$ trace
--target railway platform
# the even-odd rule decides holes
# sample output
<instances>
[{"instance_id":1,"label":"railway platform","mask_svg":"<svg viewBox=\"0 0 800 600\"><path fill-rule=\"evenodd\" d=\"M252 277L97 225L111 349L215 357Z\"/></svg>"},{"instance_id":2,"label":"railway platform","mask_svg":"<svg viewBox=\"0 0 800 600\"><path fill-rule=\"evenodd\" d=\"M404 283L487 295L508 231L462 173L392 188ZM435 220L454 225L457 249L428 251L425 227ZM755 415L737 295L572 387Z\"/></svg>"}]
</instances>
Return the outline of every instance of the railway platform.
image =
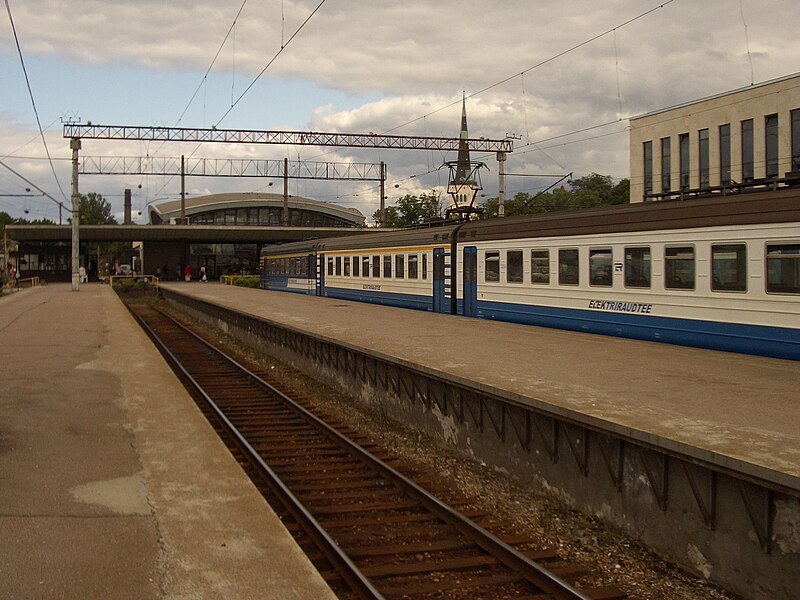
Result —
<instances>
[{"instance_id":1,"label":"railway platform","mask_svg":"<svg viewBox=\"0 0 800 600\"><path fill-rule=\"evenodd\" d=\"M317 373L331 372L331 381L359 378L350 392L373 399L386 390L381 402L403 404L395 413L409 422L423 422L443 439L539 485L558 491L569 503L618 525L683 565L746 597L792 597L800 581L800 538L794 525L800 516L800 371L796 362L429 313L339 300L211 284L168 283L163 286L168 297L222 324L227 318L221 311L236 311L260 322L230 320L244 335L260 336ZM415 400L428 394L425 418L412 417ZM486 441L486 431L493 428L497 439Z\"/></svg>"},{"instance_id":2,"label":"railway platform","mask_svg":"<svg viewBox=\"0 0 800 600\"><path fill-rule=\"evenodd\" d=\"M166 288L324 336L445 374L457 383L467 381L512 395L527 403L545 404L565 414L579 415L609 428L687 452L699 459L711 458L741 471L800 490L800 366L792 361L759 357L445 315L340 300L219 285L165 284Z\"/></svg>"},{"instance_id":3,"label":"railway platform","mask_svg":"<svg viewBox=\"0 0 800 600\"><path fill-rule=\"evenodd\" d=\"M0 582L0 599L35 598L202 598L333 599L333 594L227 450L151 343L108 285L88 284L75 293L69 284L50 284L0 298Z\"/></svg>"}]
</instances>

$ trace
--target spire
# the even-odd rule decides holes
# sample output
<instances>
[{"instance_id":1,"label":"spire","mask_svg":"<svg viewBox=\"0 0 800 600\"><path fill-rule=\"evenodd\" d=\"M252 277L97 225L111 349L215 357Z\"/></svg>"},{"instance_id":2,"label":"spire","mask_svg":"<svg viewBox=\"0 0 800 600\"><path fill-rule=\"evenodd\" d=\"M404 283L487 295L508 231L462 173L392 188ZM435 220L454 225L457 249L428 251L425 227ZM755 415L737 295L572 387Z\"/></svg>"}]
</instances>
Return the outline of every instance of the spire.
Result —
<instances>
[{"instance_id":1,"label":"spire","mask_svg":"<svg viewBox=\"0 0 800 600\"><path fill-rule=\"evenodd\" d=\"M472 168L470 162L470 157L468 140L469 138L467 123L465 97L465 93L462 97L462 106L461 127L458 154L458 163L454 183L459 184L471 183L471 178Z\"/></svg>"}]
</instances>

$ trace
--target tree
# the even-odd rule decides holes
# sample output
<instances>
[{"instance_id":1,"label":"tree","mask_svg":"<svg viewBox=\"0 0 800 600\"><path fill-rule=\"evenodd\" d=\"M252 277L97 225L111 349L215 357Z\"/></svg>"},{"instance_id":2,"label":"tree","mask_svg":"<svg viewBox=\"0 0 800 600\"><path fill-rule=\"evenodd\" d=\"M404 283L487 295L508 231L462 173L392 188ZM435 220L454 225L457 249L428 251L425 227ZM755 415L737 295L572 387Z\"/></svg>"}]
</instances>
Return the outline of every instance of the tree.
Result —
<instances>
[{"instance_id":1,"label":"tree","mask_svg":"<svg viewBox=\"0 0 800 600\"><path fill-rule=\"evenodd\" d=\"M89 194L80 196L79 205L79 216L81 224L92 225L117 224L116 220L113 216L110 203L103 198L101 194L90 192Z\"/></svg>"},{"instance_id":2,"label":"tree","mask_svg":"<svg viewBox=\"0 0 800 600\"><path fill-rule=\"evenodd\" d=\"M4 229L6 225L13 223L15 220L8 213L0 211L0 229Z\"/></svg>"},{"instance_id":3,"label":"tree","mask_svg":"<svg viewBox=\"0 0 800 600\"><path fill-rule=\"evenodd\" d=\"M396 205L386 207L383 222L383 227L397 228L415 225L419 225L432 220L441 218L442 212L441 196L435 189L428 193L421 193L419 197L409 194L397 200ZM380 209L372 215L376 222L381 222Z\"/></svg>"},{"instance_id":4,"label":"tree","mask_svg":"<svg viewBox=\"0 0 800 600\"><path fill-rule=\"evenodd\" d=\"M518 193L511 199L505 201L505 214L508 216L579 209L607 205L628 203L630 184L629 179L623 179L615 184L610 176L606 176L595 173L591 174L572 181L567 189L563 186L550 191L533 195L523 192ZM498 208L499 202L497 198L490 198L484 203L483 207L489 217L498 217Z\"/></svg>"}]
</instances>

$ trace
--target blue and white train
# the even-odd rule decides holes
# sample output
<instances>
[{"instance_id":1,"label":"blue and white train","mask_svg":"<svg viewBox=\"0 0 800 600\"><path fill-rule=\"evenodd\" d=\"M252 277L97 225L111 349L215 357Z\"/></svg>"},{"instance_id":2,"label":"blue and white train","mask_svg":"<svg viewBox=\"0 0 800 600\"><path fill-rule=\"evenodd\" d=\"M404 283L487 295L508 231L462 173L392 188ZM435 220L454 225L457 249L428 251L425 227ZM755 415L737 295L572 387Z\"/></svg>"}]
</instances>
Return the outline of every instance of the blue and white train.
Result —
<instances>
[{"instance_id":1,"label":"blue and white train","mask_svg":"<svg viewBox=\"0 0 800 600\"><path fill-rule=\"evenodd\" d=\"M262 288L280 290L424 310L789 359L800 360L800 189L790 189L723 197L605 207L586 210L475 221L430 228L379 232L269 246L262 249Z\"/></svg>"}]
</instances>

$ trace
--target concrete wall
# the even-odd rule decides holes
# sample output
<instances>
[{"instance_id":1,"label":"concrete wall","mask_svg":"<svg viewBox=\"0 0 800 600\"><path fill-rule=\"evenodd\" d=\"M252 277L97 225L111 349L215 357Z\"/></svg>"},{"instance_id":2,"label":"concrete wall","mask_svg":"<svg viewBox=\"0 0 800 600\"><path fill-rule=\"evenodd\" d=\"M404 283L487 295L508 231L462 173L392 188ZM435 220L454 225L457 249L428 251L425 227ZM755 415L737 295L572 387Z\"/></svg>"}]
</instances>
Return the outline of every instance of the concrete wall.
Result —
<instances>
[{"instance_id":1,"label":"concrete wall","mask_svg":"<svg viewBox=\"0 0 800 600\"><path fill-rule=\"evenodd\" d=\"M178 263L184 264L185 256L188 256L188 244L181 242L143 242L142 247L142 255L145 273L149 275L156 275L157 269L161 269L166 265L168 268L168 279L175 280L177 273L177 267Z\"/></svg>"},{"instance_id":2,"label":"concrete wall","mask_svg":"<svg viewBox=\"0 0 800 600\"><path fill-rule=\"evenodd\" d=\"M690 155L690 188L700 188L699 161L699 130L709 129L709 186L721 186L719 156L719 125L730 124L731 140L731 177L735 182L743 183L741 153L741 121L753 118L754 159L755 179L765 177L765 116L778 114L778 152L779 158L778 173L781 178L791 170L791 110L800 109L800 74L787 78L630 119L630 202L642 202L644 193L644 142L653 141L653 192L661 193L661 138L671 138L671 191L680 190L679 171L679 134L689 133Z\"/></svg>"}]
</instances>

